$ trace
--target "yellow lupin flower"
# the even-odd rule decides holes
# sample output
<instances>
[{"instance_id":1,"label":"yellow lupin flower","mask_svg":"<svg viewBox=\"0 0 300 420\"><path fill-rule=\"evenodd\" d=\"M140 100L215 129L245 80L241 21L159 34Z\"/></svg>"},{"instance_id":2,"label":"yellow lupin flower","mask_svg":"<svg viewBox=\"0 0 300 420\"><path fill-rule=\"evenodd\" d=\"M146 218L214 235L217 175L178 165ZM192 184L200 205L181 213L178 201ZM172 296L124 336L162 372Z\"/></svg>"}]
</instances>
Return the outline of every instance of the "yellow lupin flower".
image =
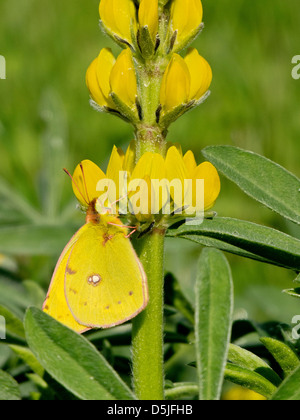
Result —
<instances>
[{"instance_id":1,"label":"yellow lupin flower","mask_svg":"<svg viewBox=\"0 0 300 420\"><path fill-rule=\"evenodd\" d=\"M106 177L104 173L96 164L89 160L84 160L77 166L74 172L72 179L72 183L73 191L76 197L82 206L87 208L94 200L98 198L100 194L97 190L97 185L100 180Z\"/></svg>"},{"instance_id":2,"label":"yellow lupin flower","mask_svg":"<svg viewBox=\"0 0 300 420\"><path fill-rule=\"evenodd\" d=\"M188 102L191 84L191 79L188 67L184 60L181 56L177 54L173 54L170 62L164 74L161 87L160 98L160 102L162 106L164 111L167 112L180 105Z\"/></svg>"},{"instance_id":3,"label":"yellow lupin flower","mask_svg":"<svg viewBox=\"0 0 300 420\"><path fill-rule=\"evenodd\" d=\"M159 17L158 12L158 0L141 0L139 8L139 14L138 12L139 20L139 24L140 28L148 27L149 32L151 36L153 43L155 43L155 41L158 31L158 21Z\"/></svg>"},{"instance_id":4,"label":"yellow lupin flower","mask_svg":"<svg viewBox=\"0 0 300 420\"><path fill-rule=\"evenodd\" d=\"M180 148L170 144L165 160L159 153L146 152L135 165L135 148L133 141L125 153L114 146L107 169L106 174L96 165L90 161L83 161L76 169L73 176L73 187L75 195L83 206L87 207L89 203L106 193L105 202L95 208L100 212L103 205L116 204L116 209L126 202L125 214L131 214L140 222L151 222L160 214L170 214L175 210L183 210L183 214L191 214L188 209L192 207L193 213L210 209L214 204L220 192L220 180L217 171L211 163L205 162L197 166L194 155L190 150L183 156ZM196 183L197 179L204 180L204 193L203 200L197 196ZM104 181L105 188L99 188L99 181Z\"/></svg>"},{"instance_id":5,"label":"yellow lupin flower","mask_svg":"<svg viewBox=\"0 0 300 420\"><path fill-rule=\"evenodd\" d=\"M177 31L177 35L175 43L175 50L177 45L179 49L184 47L195 35L199 29L202 22L203 14L203 9L202 5L201 0L173 0L171 8L170 26L173 32Z\"/></svg>"},{"instance_id":6,"label":"yellow lupin flower","mask_svg":"<svg viewBox=\"0 0 300 420\"><path fill-rule=\"evenodd\" d=\"M208 90L212 80L212 71L210 66L206 60L202 57L201 57L196 49L191 49L184 59L178 54L174 53L164 75L161 88L160 101L164 112L167 113L173 109L189 103L192 101L199 101Z\"/></svg>"},{"instance_id":7,"label":"yellow lupin flower","mask_svg":"<svg viewBox=\"0 0 300 420\"><path fill-rule=\"evenodd\" d=\"M134 32L136 31L136 12L134 2L131 0L101 0L99 7L100 18L104 27L108 34L118 39L119 40L123 40L130 44L131 44L132 40L131 33L132 27Z\"/></svg>"},{"instance_id":8,"label":"yellow lupin flower","mask_svg":"<svg viewBox=\"0 0 300 420\"><path fill-rule=\"evenodd\" d=\"M186 187L183 194L184 204L188 209L189 206L193 207L198 211L206 211L213 207L220 192L220 179L216 168L209 162L204 162L197 166L193 151L188 151L183 157L180 152L176 147L172 146L168 150L165 163L166 167L166 173L167 177L170 182L175 179L180 179L184 187L184 180L191 180L188 190ZM197 198L196 181L199 180L204 180L204 203L197 203L196 198ZM175 203L177 208L180 204Z\"/></svg>"},{"instance_id":9,"label":"yellow lupin flower","mask_svg":"<svg viewBox=\"0 0 300 420\"><path fill-rule=\"evenodd\" d=\"M87 71L86 76L86 83L92 98L96 103L102 107L117 109L117 106L111 95L113 93L127 106L131 108L134 106L137 93L137 85L132 55L130 49L123 50L116 60L113 55L110 49L104 48L101 51L98 57L92 62Z\"/></svg>"}]
</instances>

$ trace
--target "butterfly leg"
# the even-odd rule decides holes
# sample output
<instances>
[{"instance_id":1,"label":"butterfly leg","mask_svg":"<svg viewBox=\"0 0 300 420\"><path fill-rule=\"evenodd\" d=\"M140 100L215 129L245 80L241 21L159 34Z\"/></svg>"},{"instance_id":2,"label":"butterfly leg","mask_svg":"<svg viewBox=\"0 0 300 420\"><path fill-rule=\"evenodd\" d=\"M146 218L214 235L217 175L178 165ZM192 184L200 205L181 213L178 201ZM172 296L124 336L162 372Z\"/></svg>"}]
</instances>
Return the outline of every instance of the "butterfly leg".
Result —
<instances>
[{"instance_id":1,"label":"butterfly leg","mask_svg":"<svg viewBox=\"0 0 300 420\"><path fill-rule=\"evenodd\" d=\"M128 227L133 229L129 234L124 237L129 238L137 231L137 227Z\"/></svg>"},{"instance_id":2,"label":"butterfly leg","mask_svg":"<svg viewBox=\"0 0 300 420\"><path fill-rule=\"evenodd\" d=\"M117 226L117 227L129 229L133 229L129 234L124 237L128 238L130 237L137 231L137 227L136 226L132 226L122 225L110 222L107 223L110 225Z\"/></svg>"}]
</instances>

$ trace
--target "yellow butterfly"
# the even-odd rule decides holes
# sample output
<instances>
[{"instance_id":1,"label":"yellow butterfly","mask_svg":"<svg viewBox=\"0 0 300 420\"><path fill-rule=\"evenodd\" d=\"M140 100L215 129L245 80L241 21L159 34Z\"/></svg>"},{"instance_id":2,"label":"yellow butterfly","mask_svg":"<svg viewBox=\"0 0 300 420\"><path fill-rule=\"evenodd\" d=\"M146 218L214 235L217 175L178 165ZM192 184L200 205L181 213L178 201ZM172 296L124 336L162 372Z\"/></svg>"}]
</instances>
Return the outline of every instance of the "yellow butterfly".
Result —
<instances>
[{"instance_id":1,"label":"yellow butterfly","mask_svg":"<svg viewBox=\"0 0 300 420\"><path fill-rule=\"evenodd\" d=\"M101 169L90 161L83 161L76 169L72 178L73 189L77 197L86 208L86 223L73 237L67 245L61 255L55 269L46 299L43 306L43 310L54 318L77 332L81 333L93 328L109 328L123 323L134 317L146 307L149 299L146 274L131 244L128 234L128 228L122 225L121 221L107 210L105 214L99 214L96 209L96 203L100 193L96 191L96 186L99 179L103 178Z\"/></svg>"}]
</instances>

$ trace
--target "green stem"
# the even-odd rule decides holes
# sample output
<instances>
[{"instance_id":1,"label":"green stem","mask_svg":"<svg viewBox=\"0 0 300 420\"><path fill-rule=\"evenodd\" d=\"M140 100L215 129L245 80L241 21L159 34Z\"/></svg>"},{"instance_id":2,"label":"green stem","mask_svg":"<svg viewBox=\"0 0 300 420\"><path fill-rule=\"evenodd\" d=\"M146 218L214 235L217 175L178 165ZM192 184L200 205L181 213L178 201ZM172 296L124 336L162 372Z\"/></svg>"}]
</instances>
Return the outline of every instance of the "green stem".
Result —
<instances>
[{"instance_id":1,"label":"green stem","mask_svg":"<svg viewBox=\"0 0 300 420\"><path fill-rule=\"evenodd\" d=\"M149 298L149 302L147 308L138 316L133 321L132 355L134 388L137 397L142 400L164 400L164 379L163 356L163 292L164 270L164 245L165 231L161 229L154 229L151 233L144 238L137 242L137 246L140 258L148 278Z\"/></svg>"}]
</instances>

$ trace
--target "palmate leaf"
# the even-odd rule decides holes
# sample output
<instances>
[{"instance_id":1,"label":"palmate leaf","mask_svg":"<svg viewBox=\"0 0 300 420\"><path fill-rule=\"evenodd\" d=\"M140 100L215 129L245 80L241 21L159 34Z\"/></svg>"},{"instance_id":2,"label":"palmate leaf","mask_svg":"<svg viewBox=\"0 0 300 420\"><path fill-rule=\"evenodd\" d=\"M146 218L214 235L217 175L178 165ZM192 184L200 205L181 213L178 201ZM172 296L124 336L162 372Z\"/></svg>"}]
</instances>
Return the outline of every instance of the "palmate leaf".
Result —
<instances>
[{"instance_id":1,"label":"palmate leaf","mask_svg":"<svg viewBox=\"0 0 300 420\"><path fill-rule=\"evenodd\" d=\"M202 239L207 238L219 241L212 243L217 247L225 251L246 257L258 259L262 261L299 271L300 267L300 240L299 240L277 230L250 222L236 219L216 217L212 220L204 220L201 225L191 225L183 224L178 228L172 227L167 231L167 236L172 237L179 237L191 240L202 244Z\"/></svg>"},{"instance_id":2,"label":"palmate leaf","mask_svg":"<svg viewBox=\"0 0 300 420\"><path fill-rule=\"evenodd\" d=\"M37 359L49 374L69 391L82 400L112 400L116 399L125 400L131 400L135 398L132 392L108 363L105 359L88 340L59 323L49 316L36 308L29 308L26 314L25 321L25 328L27 341L30 348Z\"/></svg>"},{"instance_id":3,"label":"palmate leaf","mask_svg":"<svg viewBox=\"0 0 300 420\"><path fill-rule=\"evenodd\" d=\"M300 181L296 176L289 172L284 168L264 157L255 153L230 146L211 146L203 149L203 155L222 173L229 179L235 183L247 194L253 198L284 217L300 225Z\"/></svg>"},{"instance_id":4,"label":"palmate leaf","mask_svg":"<svg viewBox=\"0 0 300 420\"><path fill-rule=\"evenodd\" d=\"M228 262L222 253L218 250L205 248L203 251L199 260L196 287L196 304L195 323L196 345L197 365L199 380L199 400L220 400L224 371L227 359L230 337L233 306L233 286L231 272Z\"/></svg>"}]
</instances>

